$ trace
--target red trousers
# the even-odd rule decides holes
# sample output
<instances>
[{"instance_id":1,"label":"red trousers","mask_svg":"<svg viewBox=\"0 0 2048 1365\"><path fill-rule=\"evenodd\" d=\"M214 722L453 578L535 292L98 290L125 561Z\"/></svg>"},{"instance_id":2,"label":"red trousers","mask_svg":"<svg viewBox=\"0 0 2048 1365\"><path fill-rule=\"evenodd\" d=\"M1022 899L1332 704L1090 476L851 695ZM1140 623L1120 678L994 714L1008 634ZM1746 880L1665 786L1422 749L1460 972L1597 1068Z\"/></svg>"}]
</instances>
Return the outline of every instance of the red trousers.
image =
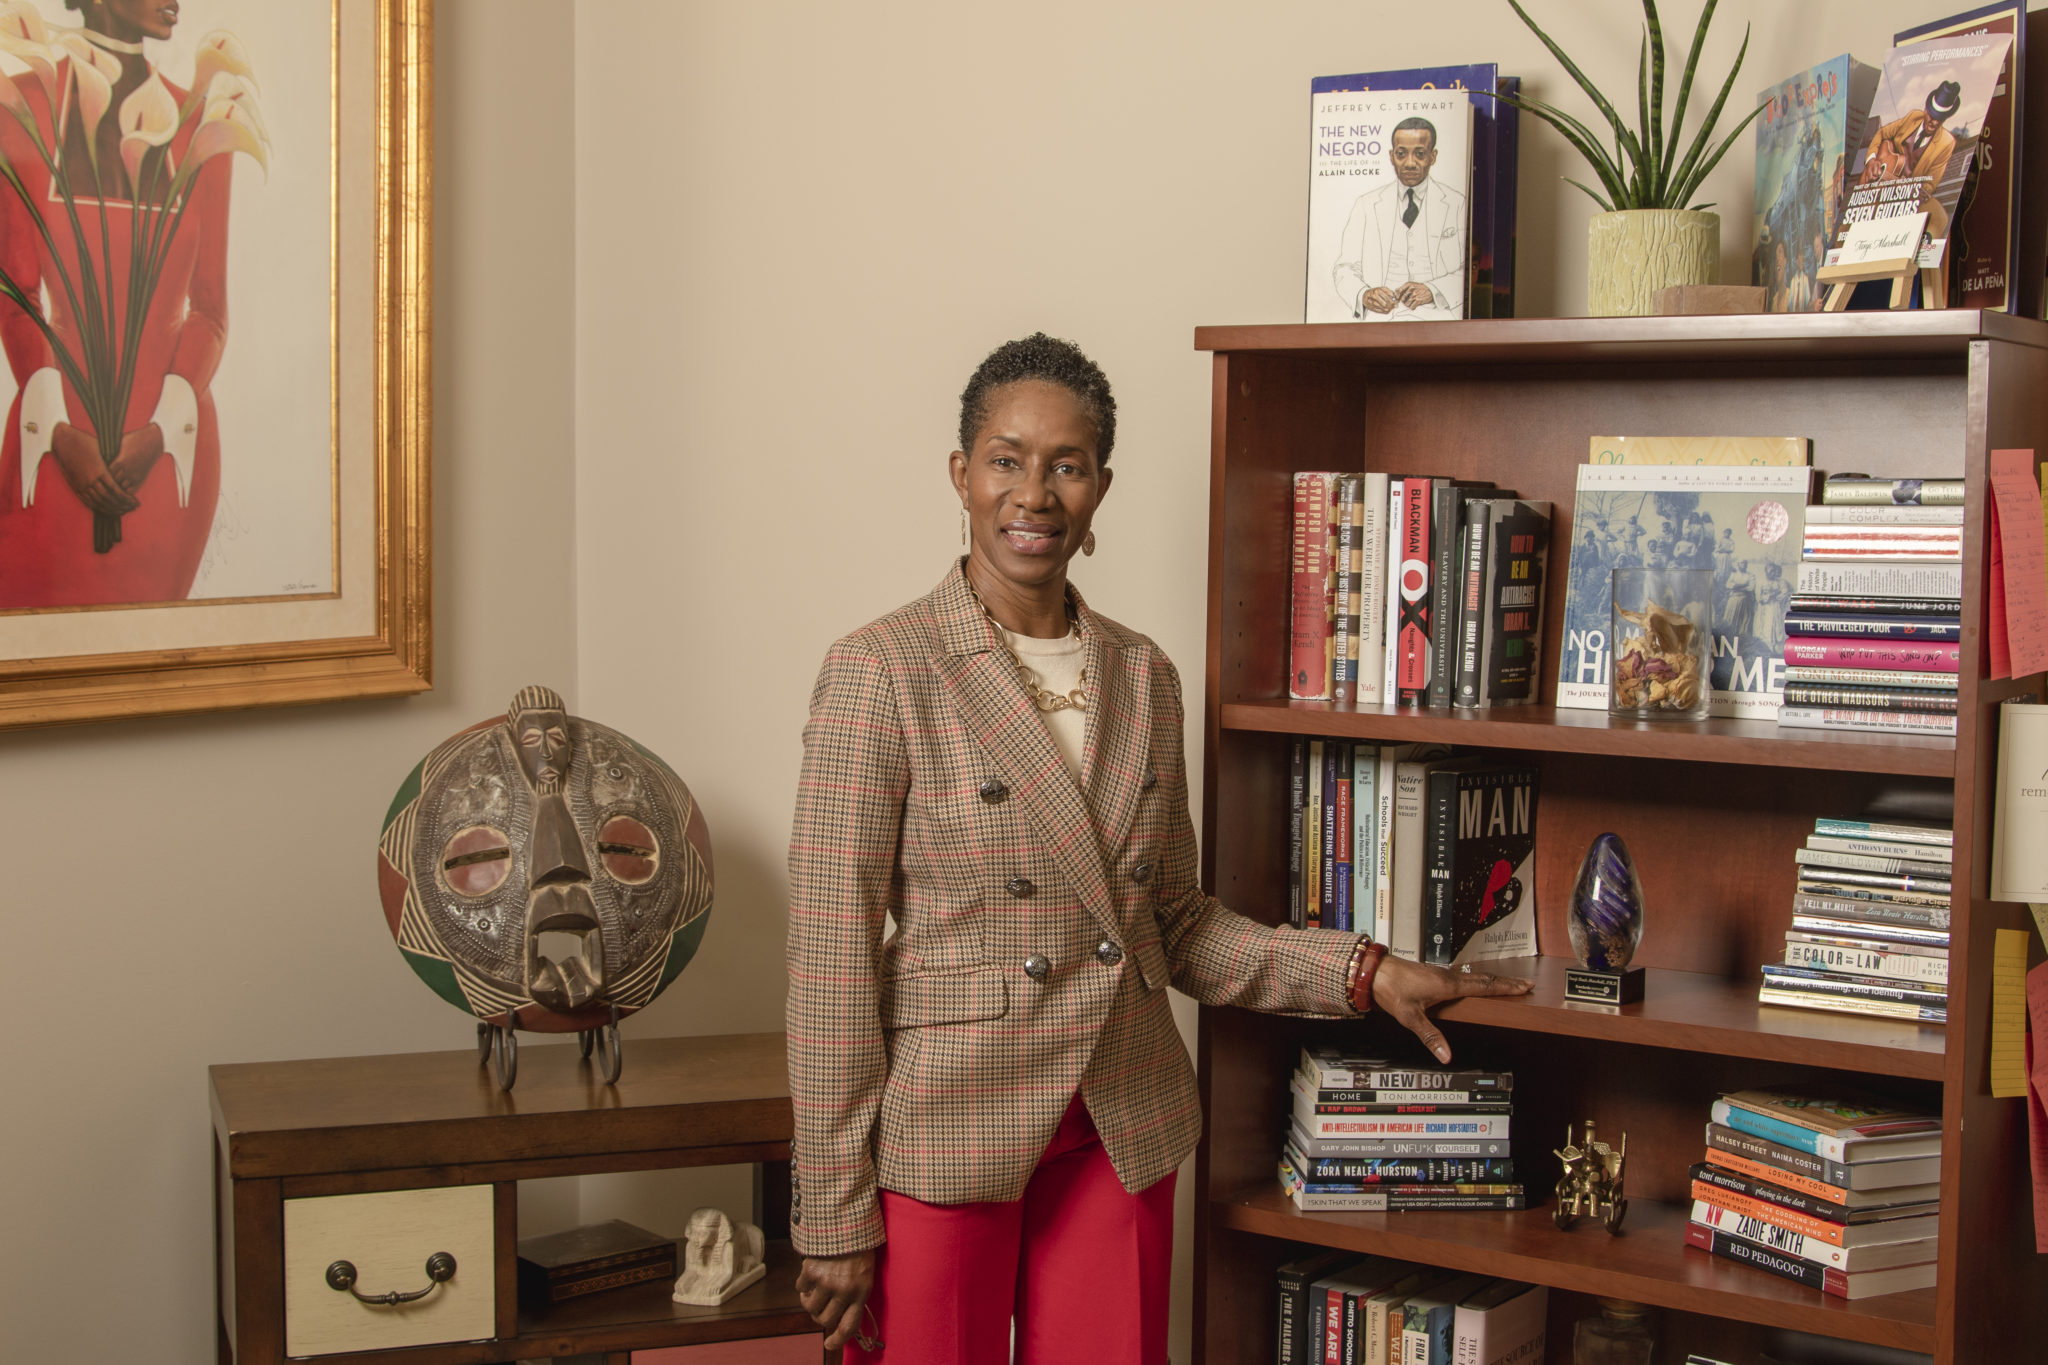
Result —
<instances>
[{"instance_id":1,"label":"red trousers","mask_svg":"<svg viewBox=\"0 0 2048 1365\"><path fill-rule=\"evenodd\" d=\"M863 1319L863 1330L883 1344L875 1353L848 1344L845 1365L1004 1365L1011 1360L1011 1327L1015 1319L1015 1365L1166 1365L1174 1182L1172 1173L1135 1195L1123 1190L1079 1095L1074 1097L1019 1201L934 1206L885 1190L880 1196L887 1242L879 1249L872 1324Z\"/></svg>"}]
</instances>

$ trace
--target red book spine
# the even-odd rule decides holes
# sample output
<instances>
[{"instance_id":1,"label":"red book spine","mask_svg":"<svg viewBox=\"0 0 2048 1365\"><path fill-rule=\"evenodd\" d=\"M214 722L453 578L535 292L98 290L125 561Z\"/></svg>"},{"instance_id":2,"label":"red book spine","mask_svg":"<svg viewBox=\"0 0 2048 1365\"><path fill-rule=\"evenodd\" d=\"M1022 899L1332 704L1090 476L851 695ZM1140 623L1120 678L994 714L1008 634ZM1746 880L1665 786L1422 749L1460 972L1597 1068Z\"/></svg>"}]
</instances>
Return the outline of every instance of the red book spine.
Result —
<instances>
[{"instance_id":1,"label":"red book spine","mask_svg":"<svg viewBox=\"0 0 2048 1365\"><path fill-rule=\"evenodd\" d=\"M1293 526L1289 696L1295 699L1328 699L1329 569L1327 558L1328 525L1325 507L1328 497L1327 478L1321 473L1295 475Z\"/></svg>"},{"instance_id":2,"label":"red book spine","mask_svg":"<svg viewBox=\"0 0 2048 1365\"><path fill-rule=\"evenodd\" d=\"M1877 640L1847 640L1812 637L1788 637L1785 657L1787 664L1959 673L1960 647L1958 643L1922 643L1900 644Z\"/></svg>"},{"instance_id":3,"label":"red book spine","mask_svg":"<svg viewBox=\"0 0 2048 1365\"><path fill-rule=\"evenodd\" d=\"M1397 585L1400 596L1397 637L1399 648L1397 680L1399 704L1422 704L1426 699L1430 672L1429 639L1431 554L1430 539L1431 479L1411 478L1404 481L1400 532L1402 553Z\"/></svg>"}]
</instances>

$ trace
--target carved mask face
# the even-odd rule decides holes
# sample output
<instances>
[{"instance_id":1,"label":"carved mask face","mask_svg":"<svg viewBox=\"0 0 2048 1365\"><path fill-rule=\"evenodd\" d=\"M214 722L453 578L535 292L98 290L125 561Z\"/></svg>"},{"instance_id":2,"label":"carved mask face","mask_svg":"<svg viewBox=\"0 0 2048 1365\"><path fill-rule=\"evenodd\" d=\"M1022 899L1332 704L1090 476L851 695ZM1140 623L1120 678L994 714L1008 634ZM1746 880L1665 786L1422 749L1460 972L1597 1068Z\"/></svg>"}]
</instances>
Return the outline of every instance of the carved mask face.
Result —
<instances>
[{"instance_id":1,"label":"carved mask face","mask_svg":"<svg viewBox=\"0 0 2048 1365\"><path fill-rule=\"evenodd\" d=\"M702 934L713 890L707 829L687 788L666 765L614 730L567 715L558 697L544 688L522 691L503 719L474 726L437 747L402 787L380 842L380 874L387 919L410 965L444 997L482 1018L539 1031L569 1031L607 1022L613 1004L626 1014L646 1005L686 964Z\"/></svg>"}]
</instances>

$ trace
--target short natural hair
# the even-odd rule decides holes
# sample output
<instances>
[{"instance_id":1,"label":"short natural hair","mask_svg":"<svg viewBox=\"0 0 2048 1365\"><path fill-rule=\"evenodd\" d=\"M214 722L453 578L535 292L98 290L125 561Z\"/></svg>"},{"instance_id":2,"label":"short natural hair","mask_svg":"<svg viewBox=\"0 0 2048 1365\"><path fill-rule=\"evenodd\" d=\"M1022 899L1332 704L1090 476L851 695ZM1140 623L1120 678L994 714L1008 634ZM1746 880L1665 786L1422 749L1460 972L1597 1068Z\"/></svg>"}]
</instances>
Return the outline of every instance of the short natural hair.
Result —
<instances>
[{"instance_id":1,"label":"short natural hair","mask_svg":"<svg viewBox=\"0 0 2048 1365\"><path fill-rule=\"evenodd\" d=\"M1038 332L995 348L979 365L962 391L959 433L960 450L971 452L981 427L987 422L994 393L1011 384L1034 381L1056 385L1071 393L1096 431L1098 461L1106 466L1115 440L1116 404L1105 373L1073 343Z\"/></svg>"},{"instance_id":2,"label":"short natural hair","mask_svg":"<svg viewBox=\"0 0 2048 1365\"><path fill-rule=\"evenodd\" d=\"M1425 118L1417 116L1407 118L1396 124L1392 131L1395 135L1404 132L1425 132L1429 135L1431 150L1435 149L1438 144L1437 130L1432 122Z\"/></svg>"}]
</instances>

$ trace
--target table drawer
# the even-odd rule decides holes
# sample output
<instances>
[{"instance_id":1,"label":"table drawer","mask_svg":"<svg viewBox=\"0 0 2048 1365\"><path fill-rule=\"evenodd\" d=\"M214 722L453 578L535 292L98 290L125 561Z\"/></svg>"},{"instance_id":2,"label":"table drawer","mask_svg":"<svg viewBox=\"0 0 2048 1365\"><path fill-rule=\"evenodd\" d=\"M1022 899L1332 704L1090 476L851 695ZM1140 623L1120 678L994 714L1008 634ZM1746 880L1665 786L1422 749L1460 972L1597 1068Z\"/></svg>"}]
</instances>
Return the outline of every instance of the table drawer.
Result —
<instances>
[{"instance_id":1,"label":"table drawer","mask_svg":"<svg viewBox=\"0 0 2048 1365\"><path fill-rule=\"evenodd\" d=\"M489 1184L295 1199L284 1201L286 1354L300 1357L493 1338L495 1331L493 1188ZM455 1274L415 1301L395 1305L362 1303L357 1297L417 1291L432 1284L426 1264L438 1252L454 1257ZM354 1293L333 1288L327 1279L329 1267L341 1260L355 1267Z\"/></svg>"}]
</instances>

